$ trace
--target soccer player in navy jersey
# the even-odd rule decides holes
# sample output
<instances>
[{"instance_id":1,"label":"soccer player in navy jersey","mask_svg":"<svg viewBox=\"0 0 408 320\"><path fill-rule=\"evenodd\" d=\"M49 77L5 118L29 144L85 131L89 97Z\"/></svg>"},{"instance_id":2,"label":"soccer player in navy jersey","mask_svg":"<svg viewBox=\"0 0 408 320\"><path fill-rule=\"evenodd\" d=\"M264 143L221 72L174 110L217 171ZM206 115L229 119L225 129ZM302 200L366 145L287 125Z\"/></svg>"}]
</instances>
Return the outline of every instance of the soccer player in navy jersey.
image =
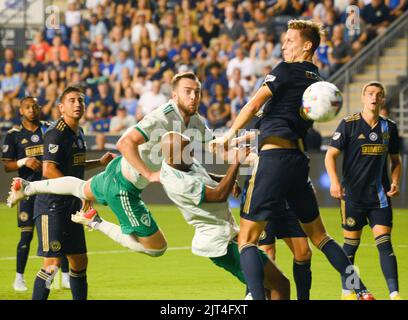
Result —
<instances>
[{"instance_id":1,"label":"soccer player in navy jersey","mask_svg":"<svg viewBox=\"0 0 408 320\"><path fill-rule=\"evenodd\" d=\"M266 77L263 85L243 108L229 130L225 135L210 142L210 149L217 151L228 148L237 132L246 125L265 103L264 113L259 126L260 133L259 138L260 145L259 160L250 179L245 201L241 211L240 230L238 237L241 264L250 292L255 300L264 300L265 296L263 282L264 272L257 246L259 238L267 223L272 218L279 218L285 211L286 202L293 209L301 223L303 229L314 245L324 253L330 262L341 275L352 277L352 288L361 300L370 300L374 299L359 278L346 254L338 244L327 234L320 215L315 194L308 186L309 160L304 153L300 142L305 136L312 123L301 116L302 97L304 90L311 84L321 80L317 68L312 62L313 55L320 42L321 27L311 21L291 20L288 24L288 28L282 48L284 60Z\"/></svg>"},{"instance_id":2,"label":"soccer player in navy jersey","mask_svg":"<svg viewBox=\"0 0 408 320\"><path fill-rule=\"evenodd\" d=\"M333 135L329 148L326 154L325 163L331 182L330 192L333 197L341 200L341 208L344 243L343 248L353 263L359 245L363 227L369 223L372 230L379 253L381 266L389 291L391 300L401 300L399 293L397 263L391 242L392 220L392 211L391 198L399 195L399 183L401 175L401 160L399 152L399 139L397 127L394 121L385 118L379 115L380 109L384 104L385 96L385 89L383 84L375 80L364 85L362 92L363 111L349 116L343 119ZM342 277L342 298L346 300L355 299L354 293L347 288L346 278ZM343 152L343 169L341 182L338 176L336 168L336 159ZM388 155L391 163L391 184L388 175Z\"/></svg>"}]
</instances>

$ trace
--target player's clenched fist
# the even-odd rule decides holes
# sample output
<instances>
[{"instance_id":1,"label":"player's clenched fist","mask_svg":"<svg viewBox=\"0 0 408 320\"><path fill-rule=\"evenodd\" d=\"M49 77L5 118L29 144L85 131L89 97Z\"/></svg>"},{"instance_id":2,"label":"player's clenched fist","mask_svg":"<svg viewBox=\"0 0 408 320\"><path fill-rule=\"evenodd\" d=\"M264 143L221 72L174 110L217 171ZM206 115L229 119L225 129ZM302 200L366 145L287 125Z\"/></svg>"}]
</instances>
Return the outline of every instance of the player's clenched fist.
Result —
<instances>
[{"instance_id":1,"label":"player's clenched fist","mask_svg":"<svg viewBox=\"0 0 408 320\"><path fill-rule=\"evenodd\" d=\"M109 164L116 156L114 153L108 152L106 153L100 158L100 162L102 166L105 166Z\"/></svg>"}]
</instances>

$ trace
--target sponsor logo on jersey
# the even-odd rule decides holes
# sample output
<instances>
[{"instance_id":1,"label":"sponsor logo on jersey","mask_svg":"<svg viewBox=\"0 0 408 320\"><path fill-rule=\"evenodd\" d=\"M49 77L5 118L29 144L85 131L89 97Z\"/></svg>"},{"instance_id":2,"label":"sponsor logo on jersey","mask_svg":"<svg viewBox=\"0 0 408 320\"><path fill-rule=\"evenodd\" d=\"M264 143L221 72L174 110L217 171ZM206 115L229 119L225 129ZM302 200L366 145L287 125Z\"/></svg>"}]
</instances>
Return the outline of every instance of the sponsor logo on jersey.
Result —
<instances>
[{"instance_id":1,"label":"sponsor logo on jersey","mask_svg":"<svg viewBox=\"0 0 408 320\"><path fill-rule=\"evenodd\" d=\"M43 145L36 145L38 146L33 146L25 148L25 151L26 157L32 157L39 156L43 155Z\"/></svg>"},{"instance_id":2,"label":"sponsor logo on jersey","mask_svg":"<svg viewBox=\"0 0 408 320\"><path fill-rule=\"evenodd\" d=\"M74 154L73 157L72 164L75 165L84 165L86 161L86 154L82 153L77 153L79 154Z\"/></svg>"},{"instance_id":3,"label":"sponsor logo on jersey","mask_svg":"<svg viewBox=\"0 0 408 320\"><path fill-rule=\"evenodd\" d=\"M39 142L40 138L38 135L35 134L31 136L31 140L34 144L35 143Z\"/></svg>"},{"instance_id":4,"label":"sponsor logo on jersey","mask_svg":"<svg viewBox=\"0 0 408 320\"><path fill-rule=\"evenodd\" d=\"M9 147L9 145L3 145L2 148L2 152L4 153L8 151Z\"/></svg>"},{"instance_id":5,"label":"sponsor logo on jersey","mask_svg":"<svg viewBox=\"0 0 408 320\"><path fill-rule=\"evenodd\" d=\"M259 238L259 241L263 241L262 240L266 239L266 234L265 230L263 231L262 232Z\"/></svg>"},{"instance_id":6,"label":"sponsor logo on jersey","mask_svg":"<svg viewBox=\"0 0 408 320\"><path fill-rule=\"evenodd\" d=\"M267 75L265 78L264 82L266 83L267 82L273 82L276 78L276 76L271 75Z\"/></svg>"},{"instance_id":7,"label":"sponsor logo on jersey","mask_svg":"<svg viewBox=\"0 0 408 320\"><path fill-rule=\"evenodd\" d=\"M59 145L53 144L49 144L48 151L53 154L54 154L58 151L59 147Z\"/></svg>"},{"instance_id":8,"label":"sponsor logo on jersey","mask_svg":"<svg viewBox=\"0 0 408 320\"><path fill-rule=\"evenodd\" d=\"M361 153L364 155L381 155L386 152L387 152L387 146L382 144L365 144L361 146Z\"/></svg>"}]
</instances>

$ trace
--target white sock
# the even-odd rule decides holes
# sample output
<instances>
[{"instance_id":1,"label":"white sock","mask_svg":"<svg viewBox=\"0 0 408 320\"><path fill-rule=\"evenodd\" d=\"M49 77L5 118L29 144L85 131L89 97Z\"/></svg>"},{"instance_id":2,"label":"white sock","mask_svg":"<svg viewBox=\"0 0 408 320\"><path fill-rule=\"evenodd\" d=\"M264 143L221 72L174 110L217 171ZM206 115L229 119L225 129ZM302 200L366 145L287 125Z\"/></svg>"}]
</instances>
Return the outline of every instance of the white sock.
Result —
<instances>
[{"instance_id":1,"label":"white sock","mask_svg":"<svg viewBox=\"0 0 408 320\"><path fill-rule=\"evenodd\" d=\"M16 280L24 280L24 275L20 273L16 273Z\"/></svg>"},{"instance_id":2,"label":"white sock","mask_svg":"<svg viewBox=\"0 0 408 320\"><path fill-rule=\"evenodd\" d=\"M161 249L163 250L149 249L145 248L140 242L138 242L136 238L130 235L123 234L121 230L120 226L102 219L102 222L93 224L92 227L96 230L98 230L110 238L124 247L128 248L133 251L147 254L151 256L159 256L163 254L166 248Z\"/></svg>"},{"instance_id":3,"label":"white sock","mask_svg":"<svg viewBox=\"0 0 408 320\"><path fill-rule=\"evenodd\" d=\"M66 176L67 177L30 182L26 188L25 187L24 193L29 196L37 194L49 194L68 195L72 195L78 197L78 198L87 200L84 195L84 191L85 181L74 177Z\"/></svg>"},{"instance_id":4,"label":"white sock","mask_svg":"<svg viewBox=\"0 0 408 320\"><path fill-rule=\"evenodd\" d=\"M399 292L397 291L392 291L394 292L390 293L390 298L394 298L395 296L399 295Z\"/></svg>"},{"instance_id":5,"label":"white sock","mask_svg":"<svg viewBox=\"0 0 408 320\"><path fill-rule=\"evenodd\" d=\"M350 290L348 290L342 289L342 294L344 295L348 295L354 293L354 291Z\"/></svg>"}]
</instances>

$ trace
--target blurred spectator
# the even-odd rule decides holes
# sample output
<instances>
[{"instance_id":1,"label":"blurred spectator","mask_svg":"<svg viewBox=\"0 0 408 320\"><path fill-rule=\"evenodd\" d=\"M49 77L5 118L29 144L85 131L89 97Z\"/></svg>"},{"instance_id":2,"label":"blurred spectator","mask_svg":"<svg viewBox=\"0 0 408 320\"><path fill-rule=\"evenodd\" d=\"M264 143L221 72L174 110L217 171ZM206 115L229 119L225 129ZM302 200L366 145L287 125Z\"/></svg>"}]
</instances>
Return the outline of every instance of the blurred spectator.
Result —
<instances>
[{"instance_id":1,"label":"blurred spectator","mask_svg":"<svg viewBox=\"0 0 408 320\"><path fill-rule=\"evenodd\" d=\"M8 100L3 100L2 107L0 107L0 132L2 135L6 134L8 130L12 128L16 128L21 124L20 119L16 114L15 110L12 105Z\"/></svg>"},{"instance_id":2,"label":"blurred spectator","mask_svg":"<svg viewBox=\"0 0 408 320\"><path fill-rule=\"evenodd\" d=\"M220 34L226 34L230 39L239 44L242 44L246 39L247 33L242 23L235 18L235 10L233 6L231 5L227 5L224 10L225 17L223 25L221 27Z\"/></svg>"},{"instance_id":3,"label":"blurred spectator","mask_svg":"<svg viewBox=\"0 0 408 320\"><path fill-rule=\"evenodd\" d=\"M81 36L80 27L76 26L72 28L70 39L69 50L70 54L73 54L73 50L76 48L81 48L84 53L88 54L89 52L89 42L82 34Z\"/></svg>"},{"instance_id":4,"label":"blurred spectator","mask_svg":"<svg viewBox=\"0 0 408 320\"><path fill-rule=\"evenodd\" d=\"M196 72L196 67L192 60L191 53L189 49L190 48L184 47L181 50L180 55L180 59L176 64L175 68L177 73L185 72L189 71Z\"/></svg>"},{"instance_id":5,"label":"blurred spectator","mask_svg":"<svg viewBox=\"0 0 408 320\"><path fill-rule=\"evenodd\" d=\"M101 74L101 72L99 64L95 61L91 65L90 69L90 73L86 80L87 85L90 90L91 88L92 94L92 95L97 93L97 87L98 83L108 80L108 77L105 76Z\"/></svg>"},{"instance_id":6,"label":"blurred spectator","mask_svg":"<svg viewBox=\"0 0 408 320\"><path fill-rule=\"evenodd\" d=\"M407 8L408 1L406 0L385 0L386 7L387 6L390 10L390 14L392 18L396 18L400 16Z\"/></svg>"},{"instance_id":7,"label":"blurred spectator","mask_svg":"<svg viewBox=\"0 0 408 320\"><path fill-rule=\"evenodd\" d=\"M77 0L68 0L68 7L65 13L65 22L68 28L70 28L81 23L81 12L77 3Z\"/></svg>"},{"instance_id":8,"label":"blurred spectator","mask_svg":"<svg viewBox=\"0 0 408 320\"><path fill-rule=\"evenodd\" d=\"M40 87L35 76L31 75L33 76L31 76L27 78L25 88L24 88L22 96L31 96L37 99L38 103L40 106L44 106L46 102L45 97L45 93L44 89Z\"/></svg>"},{"instance_id":9,"label":"blurred spectator","mask_svg":"<svg viewBox=\"0 0 408 320\"><path fill-rule=\"evenodd\" d=\"M334 6L333 0L323 0L323 1L317 4L314 9L313 15L313 19L317 22L319 22L325 24L328 22L327 17L328 12L333 12L336 17L337 14L336 9Z\"/></svg>"},{"instance_id":10,"label":"blurred spectator","mask_svg":"<svg viewBox=\"0 0 408 320\"><path fill-rule=\"evenodd\" d=\"M265 30L268 40L273 40L275 30L273 23L273 19L267 17L264 10L260 8L256 8L254 11L254 14L255 28L259 29Z\"/></svg>"},{"instance_id":11,"label":"blurred spectator","mask_svg":"<svg viewBox=\"0 0 408 320\"><path fill-rule=\"evenodd\" d=\"M116 145L112 143L107 142L106 137L104 133L96 133L95 136L95 144L90 147L91 150L96 151L115 150L116 150Z\"/></svg>"},{"instance_id":12,"label":"blurred spectator","mask_svg":"<svg viewBox=\"0 0 408 320\"><path fill-rule=\"evenodd\" d=\"M95 39L97 35L101 35L105 38L108 34L108 30L103 22L99 20L98 16L96 14L92 13L90 17L89 24L89 29L87 37L89 38L91 42L95 41Z\"/></svg>"},{"instance_id":13,"label":"blurred spectator","mask_svg":"<svg viewBox=\"0 0 408 320\"><path fill-rule=\"evenodd\" d=\"M136 121L134 116L130 115L127 114L127 109L125 106L119 105L117 111L117 115L112 118L110 122L110 126L109 131L112 134L122 134L130 127L136 124Z\"/></svg>"},{"instance_id":14,"label":"blurred spectator","mask_svg":"<svg viewBox=\"0 0 408 320\"><path fill-rule=\"evenodd\" d=\"M140 47L140 43L142 38L142 33L144 29L146 34L147 31L148 38L153 44L157 43L159 39L159 32L157 28L154 24L150 23L148 19L146 19L146 14L142 11L137 11L136 17L136 22L133 27L131 31L131 42L134 47L134 52L139 52L138 48Z\"/></svg>"},{"instance_id":15,"label":"blurred spectator","mask_svg":"<svg viewBox=\"0 0 408 320\"><path fill-rule=\"evenodd\" d=\"M328 54L330 65L330 73L332 74L342 67L345 64L352 59L352 49L349 43L345 42L343 38L344 38L344 25L336 25L333 30L332 43L332 47L329 49Z\"/></svg>"},{"instance_id":16,"label":"blurred spectator","mask_svg":"<svg viewBox=\"0 0 408 320\"><path fill-rule=\"evenodd\" d=\"M204 95L213 96L215 95L215 85L217 84L221 84L227 91L229 85L228 80L226 75L222 70L221 64L217 61L212 63L206 68L209 70L209 74L204 81L203 86L203 93Z\"/></svg>"},{"instance_id":17,"label":"blurred spectator","mask_svg":"<svg viewBox=\"0 0 408 320\"><path fill-rule=\"evenodd\" d=\"M68 62L69 60L69 51L67 47L63 44L61 36L58 35L53 38L52 42L52 46L50 48L47 53L47 60L48 62L52 62L57 59L59 59L64 62Z\"/></svg>"},{"instance_id":18,"label":"blurred spectator","mask_svg":"<svg viewBox=\"0 0 408 320\"><path fill-rule=\"evenodd\" d=\"M241 85L237 85L234 89L235 93L234 94L235 98L231 101L231 118L232 122L233 122L241 110L249 100L248 96L245 93L244 89Z\"/></svg>"},{"instance_id":19,"label":"blurred spectator","mask_svg":"<svg viewBox=\"0 0 408 320\"><path fill-rule=\"evenodd\" d=\"M167 55L167 51L165 47L161 45L157 47L157 57L153 60L151 62L149 68L149 73L151 76L152 80L156 80L161 79L164 72L169 69L174 70L174 63Z\"/></svg>"},{"instance_id":20,"label":"blurred spectator","mask_svg":"<svg viewBox=\"0 0 408 320\"><path fill-rule=\"evenodd\" d=\"M268 55L266 47L262 47L259 51L259 55L257 59L252 59L254 69L254 73L256 77L260 77L263 73L263 70L265 66L272 66L276 65L279 60L274 58L271 54Z\"/></svg>"},{"instance_id":21,"label":"blurred spectator","mask_svg":"<svg viewBox=\"0 0 408 320\"><path fill-rule=\"evenodd\" d=\"M198 30L198 34L201 39L202 44L207 48L211 45L210 44L211 39L218 37L220 30L219 26L218 25L214 23L214 18L212 14L208 12L205 12L203 16L202 22Z\"/></svg>"},{"instance_id":22,"label":"blurred spectator","mask_svg":"<svg viewBox=\"0 0 408 320\"><path fill-rule=\"evenodd\" d=\"M170 36L176 39L179 35L179 29L176 22L176 19L174 11L173 11L168 10L165 14L160 24L160 36L163 40L166 36Z\"/></svg>"},{"instance_id":23,"label":"blurred spectator","mask_svg":"<svg viewBox=\"0 0 408 320\"><path fill-rule=\"evenodd\" d=\"M33 52L35 57L35 60L39 62L44 62L46 59L47 53L50 47L50 45L43 39L43 35L40 31L35 34L33 43L31 45L29 49L29 50Z\"/></svg>"},{"instance_id":24,"label":"blurred spectator","mask_svg":"<svg viewBox=\"0 0 408 320\"><path fill-rule=\"evenodd\" d=\"M245 56L244 50L238 47L235 51L235 58L231 59L228 64L226 73L228 78L232 77L233 70L237 68L241 70L241 76L244 78L254 75L254 66L252 61L249 57Z\"/></svg>"},{"instance_id":25,"label":"blurred spectator","mask_svg":"<svg viewBox=\"0 0 408 320\"><path fill-rule=\"evenodd\" d=\"M127 68L130 74L134 73L135 64L133 59L129 58L126 51L120 50L115 64L114 65L113 71L110 79L112 81L116 80L120 81L122 80L123 68Z\"/></svg>"},{"instance_id":26,"label":"blurred spectator","mask_svg":"<svg viewBox=\"0 0 408 320\"><path fill-rule=\"evenodd\" d=\"M241 75L241 71L239 68L235 68L237 69L234 69L229 81L229 89L230 91L229 98L232 99L235 97L235 89L237 86L241 86L244 90L245 94L249 94L251 92L252 86L250 82L249 82L247 78L242 78Z\"/></svg>"},{"instance_id":27,"label":"blurred spectator","mask_svg":"<svg viewBox=\"0 0 408 320\"><path fill-rule=\"evenodd\" d=\"M90 120L95 119L98 109L97 109L100 105L104 105L106 107L106 111L108 115L114 115L116 111L117 104L116 103L111 89L107 81L103 81L98 83L97 88L98 90L96 95L92 97L90 102L86 111L86 117Z\"/></svg>"},{"instance_id":28,"label":"blurred spectator","mask_svg":"<svg viewBox=\"0 0 408 320\"><path fill-rule=\"evenodd\" d=\"M139 101L139 105L137 109L136 120L139 121L147 114L166 102L167 100L165 96L160 92L160 85L161 85L159 80L153 81L151 90L146 92L142 94Z\"/></svg>"},{"instance_id":29,"label":"blurred spectator","mask_svg":"<svg viewBox=\"0 0 408 320\"><path fill-rule=\"evenodd\" d=\"M331 70L330 69L329 52L331 49L331 43L327 38L327 32L325 32L321 35L321 39L320 44L316 51L316 63L314 63L318 66L320 75L325 79L328 79Z\"/></svg>"},{"instance_id":30,"label":"blurred spectator","mask_svg":"<svg viewBox=\"0 0 408 320\"><path fill-rule=\"evenodd\" d=\"M97 105L98 106L94 108L94 119L92 122L92 132L109 132L110 124L110 119L108 116L108 109L106 105L102 103Z\"/></svg>"},{"instance_id":31,"label":"blurred spectator","mask_svg":"<svg viewBox=\"0 0 408 320\"><path fill-rule=\"evenodd\" d=\"M136 60L135 68L134 73L134 77L138 77L139 73L143 73L147 74L148 72L149 64L150 66L153 62L150 52L150 47L144 45L140 47L139 59Z\"/></svg>"},{"instance_id":32,"label":"blurred spectator","mask_svg":"<svg viewBox=\"0 0 408 320\"><path fill-rule=\"evenodd\" d=\"M74 49L72 59L67 65L67 77L69 78L72 72L78 72L80 76L80 81L85 81L88 77L90 74L90 63L87 56L85 55L80 47Z\"/></svg>"},{"instance_id":33,"label":"blurred spectator","mask_svg":"<svg viewBox=\"0 0 408 320\"><path fill-rule=\"evenodd\" d=\"M119 107L120 106L125 107L128 115L133 117L135 119L137 107L138 105L138 101L136 97L132 88L133 87L129 87L127 88L126 88L124 93L124 97L120 99Z\"/></svg>"},{"instance_id":34,"label":"blurred spectator","mask_svg":"<svg viewBox=\"0 0 408 320\"><path fill-rule=\"evenodd\" d=\"M181 43L180 49L186 48L190 51L192 59L195 59L197 55L202 49L202 47L200 43L195 40L195 38L194 34L190 29L186 29L183 34L185 36L183 42L181 39L180 42Z\"/></svg>"},{"instance_id":35,"label":"blurred spectator","mask_svg":"<svg viewBox=\"0 0 408 320\"><path fill-rule=\"evenodd\" d=\"M277 0L276 4L269 10L268 11L269 14L275 16L299 16L302 8L303 1L291 0Z\"/></svg>"},{"instance_id":36,"label":"blurred spectator","mask_svg":"<svg viewBox=\"0 0 408 320\"><path fill-rule=\"evenodd\" d=\"M23 83L23 80L20 74L14 72L12 63L6 63L4 67L4 76L2 76L1 83L1 88L3 95L3 99L7 99L12 100L18 97L21 87Z\"/></svg>"},{"instance_id":37,"label":"blurred spectator","mask_svg":"<svg viewBox=\"0 0 408 320\"><path fill-rule=\"evenodd\" d=\"M27 53L27 62L25 66L24 67L23 78L26 79L31 75L35 76L40 80L44 79L43 78L43 73L45 69L44 64L40 62L36 59L34 51L29 50Z\"/></svg>"},{"instance_id":38,"label":"blurred spectator","mask_svg":"<svg viewBox=\"0 0 408 320\"><path fill-rule=\"evenodd\" d=\"M114 68L114 64L112 63L110 51L108 49L104 49L102 54L102 58L99 64L100 71L103 76L110 78L113 73Z\"/></svg>"},{"instance_id":39,"label":"blurred spectator","mask_svg":"<svg viewBox=\"0 0 408 320\"><path fill-rule=\"evenodd\" d=\"M59 113L59 108L56 107L57 103L58 95L58 88L56 84L49 84L45 89L45 101L41 109L41 119L46 120L55 120L57 119L61 116L56 114L56 109Z\"/></svg>"},{"instance_id":40,"label":"blurred spectator","mask_svg":"<svg viewBox=\"0 0 408 320\"><path fill-rule=\"evenodd\" d=\"M231 112L230 99L226 96L226 92L224 88L221 84L215 84L215 94L210 101L207 114L209 125L211 128L216 129L227 126L231 118Z\"/></svg>"},{"instance_id":41,"label":"blurred spectator","mask_svg":"<svg viewBox=\"0 0 408 320\"><path fill-rule=\"evenodd\" d=\"M131 50L131 45L130 41L128 37L124 35L121 27L115 26L112 30L110 36L110 44L109 49L113 56L117 56L121 50L127 52L128 54Z\"/></svg>"},{"instance_id":42,"label":"blurred spectator","mask_svg":"<svg viewBox=\"0 0 408 320\"><path fill-rule=\"evenodd\" d=\"M14 51L10 48L6 48L4 51L4 60L1 61L0 66L0 75L4 75L5 73L5 68L6 64L11 64L13 69L13 72L16 73L20 74L23 72L24 68L22 63L16 59L15 60L15 55Z\"/></svg>"},{"instance_id":43,"label":"blurred spectator","mask_svg":"<svg viewBox=\"0 0 408 320\"><path fill-rule=\"evenodd\" d=\"M140 97L143 93L151 90L152 86L152 81L148 79L147 75L148 74L144 72L140 72L137 77L134 77L132 85L133 91L134 91L136 95Z\"/></svg>"},{"instance_id":44,"label":"blurred spectator","mask_svg":"<svg viewBox=\"0 0 408 320\"><path fill-rule=\"evenodd\" d=\"M170 99L172 95L172 85L171 83L174 76L174 72L173 71L169 69L170 70L166 70L163 74L160 91L166 98L166 99Z\"/></svg>"},{"instance_id":45,"label":"blurred spectator","mask_svg":"<svg viewBox=\"0 0 408 320\"><path fill-rule=\"evenodd\" d=\"M268 42L266 31L266 29L261 28L263 29L258 29L257 34L257 39L251 46L249 57L254 60L258 58L259 58L260 52L262 48L266 49L266 56L269 57L272 53L273 47L273 43L269 41Z\"/></svg>"}]
</instances>

